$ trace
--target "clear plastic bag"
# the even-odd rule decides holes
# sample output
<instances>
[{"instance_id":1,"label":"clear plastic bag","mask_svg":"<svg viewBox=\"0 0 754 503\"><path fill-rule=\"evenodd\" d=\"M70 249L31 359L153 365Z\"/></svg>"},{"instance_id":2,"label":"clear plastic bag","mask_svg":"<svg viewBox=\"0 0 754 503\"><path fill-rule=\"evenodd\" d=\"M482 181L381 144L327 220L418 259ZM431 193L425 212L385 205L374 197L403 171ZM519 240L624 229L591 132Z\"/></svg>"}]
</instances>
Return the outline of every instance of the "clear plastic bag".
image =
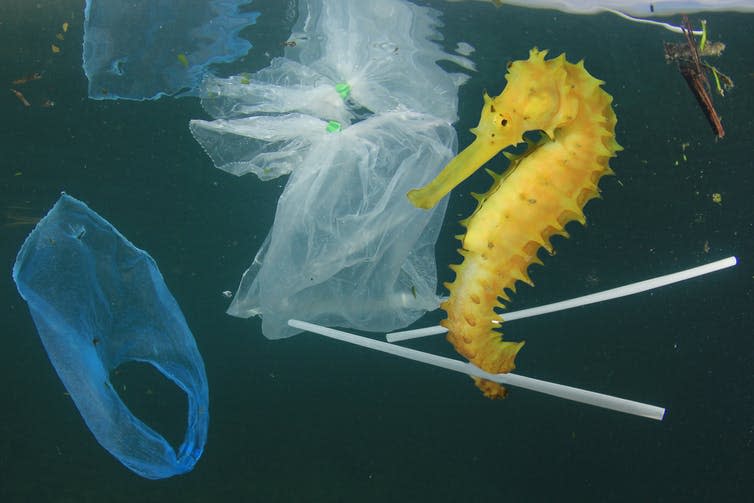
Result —
<instances>
[{"instance_id":1,"label":"clear plastic bag","mask_svg":"<svg viewBox=\"0 0 754 503\"><path fill-rule=\"evenodd\" d=\"M369 115L400 109L405 109L428 114L454 122L457 118L457 90L468 78L466 74L446 72L436 64L442 60L451 61L466 69L473 70L475 65L465 57L445 52L435 41L441 38L437 11L400 0L384 0L377 2L355 2L348 0L310 0L299 2L299 19L288 42L285 58L275 58L268 67L251 75L243 75L224 79L208 76L203 84L201 93L203 106L213 117L227 119L249 114L301 112L326 120L335 120L345 124Z\"/></svg>"},{"instance_id":2,"label":"clear plastic bag","mask_svg":"<svg viewBox=\"0 0 754 503\"><path fill-rule=\"evenodd\" d=\"M264 336L279 339L299 332L287 326L287 319L294 317L321 324L375 331L393 330L408 325L437 306L434 246L445 213L445 202L430 211L413 208L405 193L431 180L456 152L456 134L451 124L457 118L457 89L467 76L445 71L436 64L440 60L452 60L469 69L474 65L464 57L448 54L438 45L438 12L401 0L358 2L347 0L300 0L299 19L285 47L285 57L274 59L267 69L226 79L207 77L202 85L202 104L216 121L191 120L191 131L218 168L237 175L253 173L265 180L290 173L284 193L279 200L273 228L242 280L228 313L242 317L261 315Z\"/></svg>"},{"instance_id":3,"label":"clear plastic bag","mask_svg":"<svg viewBox=\"0 0 754 503\"><path fill-rule=\"evenodd\" d=\"M346 124L351 122L353 115L342 95L336 89L336 82L294 61L284 58L274 58L268 67L252 75L242 75L225 78L207 76L202 85L202 105L209 114L216 118L238 118L256 114L298 112L323 119L334 120Z\"/></svg>"},{"instance_id":4,"label":"clear plastic bag","mask_svg":"<svg viewBox=\"0 0 754 503\"><path fill-rule=\"evenodd\" d=\"M443 220L445 201L432 211L418 210L406 199L406 192L431 180L456 152L456 131L446 121L413 112L393 112L371 117L341 131L323 135L317 131L317 141L311 141L299 167L292 174L278 203L273 228L250 268L246 271L228 313L240 317L262 315L264 336L274 339L289 336L299 331L287 326L288 318L297 318L321 324L376 331L392 330L405 326L438 305L434 245Z\"/></svg>"},{"instance_id":5,"label":"clear plastic bag","mask_svg":"<svg viewBox=\"0 0 754 503\"><path fill-rule=\"evenodd\" d=\"M612 10L636 16L667 16L675 14L689 14L705 11L727 11L754 12L754 4L749 0L654 0L653 2L632 0L507 0L506 4L530 8L555 9L565 12L579 14L592 14ZM466 1L464 0L448 0L452 1Z\"/></svg>"},{"instance_id":6,"label":"clear plastic bag","mask_svg":"<svg viewBox=\"0 0 754 503\"><path fill-rule=\"evenodd\" d=\"M446 72L436 64L441 60L452 61L462 67L473 70L473 62L461 56L447 53L435 42L442 39L438 29L441 25L437 11L408 2L395 0L364 2L355 2L348 0L311 0L299 2L299 19L290 38L295 45L286 49L286 57L296 61L339 84L346 84L350 90L350 98L359 106L376 113L402 108L433 115L451 122L457 120L457 89L468 77L463 74Z\"/></svg>"},{"instance_id":7,"label":"clear plastic bag","mask_svg":"<svg viewBox=\"0 0 754 503\"><path fill-rule=\"evenodd\" d=\"M89 97L95 99L129 99L136 100L155 99L165 95L196 95L199 86L210 65L234 61L247 53L252 45L238 34L242 29L254 23L259 14L246 9L248 1L229 2L224 0L209 0L181 6L173 0L87 0L85 9L83 67L89 82Z\"/></svg>"},{"instance_id":8,"label":"clear plastic bag","mask_svg":"<svg viewBox=\"0 0 754 503\"><path fill-rule=\"evenodd\" d=\"M299 114L288 114L279 116L257 116L226 120L221 119L213 121L194 120L190 121L190 129L193 135L210 157L217 168L239 176L252 172L264 181L291 173L297 167L303 165L305 154L313 142L323 139L328 135L326 122L311 116Z\"/></svg>"}]
</instances>

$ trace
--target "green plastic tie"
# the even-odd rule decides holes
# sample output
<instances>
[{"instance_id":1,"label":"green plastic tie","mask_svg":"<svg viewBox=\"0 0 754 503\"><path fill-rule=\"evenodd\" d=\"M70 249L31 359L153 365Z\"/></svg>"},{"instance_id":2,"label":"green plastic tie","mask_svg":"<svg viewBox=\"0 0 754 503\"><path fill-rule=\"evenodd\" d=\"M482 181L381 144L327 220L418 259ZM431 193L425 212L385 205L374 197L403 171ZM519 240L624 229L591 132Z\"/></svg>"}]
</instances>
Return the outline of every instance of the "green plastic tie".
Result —
<instances>
[{"instance_id":1,"label":"green plastic tie","mask_svg":"<svg viewBox=\"0 0 754 503\"><path fill-rule=\"evenodd\" d=\"M329 133L339 132L343 129L341 125L338 121L331 120L327 122L326 131Z\"/></svg>"},{"instance_id":2,"label":"green plastic tie","mask_svg":"<svg viewBox=\"0 0 754 503\"><path fill-rule=\"evenodd\" d=\"M351 89L350 85L347 83L338 83L335 87L336 92L340 95L343 100L347 99L350 93Z\"/></svg>"},{"instance_id":3,"label":"green plastic tie","mask_svg":"<svg viewBox=\"0 0 754 503\"><path fill-rule=\"evenodd\" d=\"M707 37L707 25L706 20L701 20L702 29L702 33L699 45L699 52L703 52L706 45Z\"/></svg>"}]
</instances>

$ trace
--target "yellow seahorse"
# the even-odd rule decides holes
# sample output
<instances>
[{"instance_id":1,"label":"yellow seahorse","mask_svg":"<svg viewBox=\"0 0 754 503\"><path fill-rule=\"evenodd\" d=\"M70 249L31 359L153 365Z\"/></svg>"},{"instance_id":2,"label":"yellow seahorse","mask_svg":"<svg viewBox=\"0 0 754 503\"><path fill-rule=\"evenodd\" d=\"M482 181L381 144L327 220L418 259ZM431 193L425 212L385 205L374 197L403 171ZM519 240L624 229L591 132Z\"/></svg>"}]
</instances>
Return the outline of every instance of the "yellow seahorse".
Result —
<instances>
[{"instance_id":1,"label":"yellow seahorse","mask_svg":"<svg viewBox=\"0 0 754 503\"><path fill-rule=\"evenodd\" d=\"M551 236L567 236L565 225L574 220L584 224L583 206L599 194L598 183L601 177L613 173L607 162L621 149L615 139L616 117L611 107L612 97L599 87L604 83L590 75L581 62L574 64L567 62L564 55L545 61L546 51L530 50L529 59L509 64L506 89L495 99L484 94L484 105L473 143L455 157L433 181L423 188L409 192L408 197L417 207L430 208L457 185L504 148L523 142L527 131L543 131L542 137L519 156L509 156L511 164L502 176L490 172L496 181L485 195L476 195L479 205L471 217L461 222L468 230L461 238L463 263L451 266L456 274L455 281L446 285L450 292L449 300L441 306L448 314L442 325L448 329L448 339L459 353L481 369L493 373L507 373L514 369L514 358L524 343L504 341L496 329L503 320L493 309L505 307L499 302L510 300L505 290L514 292L517 280L532 284L527 271L532 262L542 264L536 255L542 246L552 254ZM507 391L499 384L481 379L474 380L488 398L502 398Z\"/></svg>"}]
</instances>

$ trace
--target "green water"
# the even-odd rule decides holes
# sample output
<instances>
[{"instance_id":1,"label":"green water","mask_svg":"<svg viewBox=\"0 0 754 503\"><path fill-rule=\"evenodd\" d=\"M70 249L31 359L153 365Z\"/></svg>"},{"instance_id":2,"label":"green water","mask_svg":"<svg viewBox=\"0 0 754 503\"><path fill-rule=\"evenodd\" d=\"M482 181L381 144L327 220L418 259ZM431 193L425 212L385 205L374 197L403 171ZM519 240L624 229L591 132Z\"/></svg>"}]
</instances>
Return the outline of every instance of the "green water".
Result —
<instances>
[{"instance_id":1,"label":"green water","mask_svg":"<svg viewBox=\"0 0 754 503\"><path fill-rule=\"evenodd\" d=\"M625 149L612 164L618 176L602 181L603 199L588 203L588 227L571 226L572 239L557 241L557 254L532 270L536 288L522 287L510 308L529 307L738 255L738 267L649 294L509 324L506 336L528 341L517 361L520 373L668 407L665 420L659 423L517 390L504 402L487 402L465 377L304 334L281 342L263 338L258 320L227 317L223 290L234 290L272 223L275 203L286 180L262 182L251 176L237 178L214 169L188 131L188 119L207 117L194 98L143 103L88 101L81 65L82 5L79 1L3 2L0 8L0 80L6 84L34 71L44 71L43 79L19 87L33 105L26 109L9 91L1 98L0 251L6 274L0 275L1 332L0 383L0 502L159 501L367 501L745 501L753 494L754 272L750 262L754 246L753 160L754 58L750 52L752 15L705 15L713 34L729 46L715 64L734 78L737 87L724 99L715 99L728 135L717 142L676 68L663 61L662 42L681 39L666 30L631 24L611 15L575 16L476 3L434 3L446 10L444 33L449 50L460 40L475 45L478 70L460 93L459 142L464 146L478 117L482 90L499 93L507 61L525 58L533 45L580 59L614 97L619 141ZM210 386L211 418L206 452L191 474L162 481L145 481L127 470L94 441L49 363L26 307L9 276L16 252L32 227L27 222L46 213L62 190L84 201L155 258L191 326L205 361ZM456 222L475 206L468 192L485 190L490 179L481 173L454 192L436 249L442 280L452 279L444 264L457 262ZM252 27L248 34L255 44L245 63L251 70L265 64L265 53L279 51L286 34ZM131 380L132 399L143 403L180 404L170 389ZM420 349L453 355L440 337L410 344ZM175 426L174 408L162 406L155 421ZM71 24L62 42L54 38L64 20ZM441 319L433 312L417 324L423 326ZM46 98L56 102L53 108L38 107Z\"/></svg>"}]
</instances>

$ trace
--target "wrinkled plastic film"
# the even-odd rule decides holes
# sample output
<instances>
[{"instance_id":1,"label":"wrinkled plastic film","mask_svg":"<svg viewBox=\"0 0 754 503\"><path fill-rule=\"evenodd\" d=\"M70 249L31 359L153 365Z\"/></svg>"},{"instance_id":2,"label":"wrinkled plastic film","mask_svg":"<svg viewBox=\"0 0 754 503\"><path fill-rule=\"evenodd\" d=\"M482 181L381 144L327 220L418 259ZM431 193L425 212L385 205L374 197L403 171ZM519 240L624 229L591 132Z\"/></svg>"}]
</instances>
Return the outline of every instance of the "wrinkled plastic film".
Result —
<instances>
[{"instance_id":1,"label":"wrinkled plastic film","mask_svg":"<svg viewBox=\"0 0 754 503\"><path fill-rule=\"evenodd\" d=\"M202 84L202 105L216 120L191 120L191 132L218 168L237 175L253 173L263 180L291 175L278 202L273 228L243 277L228 312L238 317L262 316L264 336L275 339L297 333L286 321L293 316L322 324L381 331L406 326L437 305L434 247L444 215L445 202L429 212L412 207L406 197L407 191L432 179L457 151L456 134L451 124L457 117L457 89L467 76L444 71L437 62L451 60L468 69L474 66L468 59L446 53L439 45L438 12L403 1L353 2L346 0L307 0L299 2L299 18L286 45L285 57L274 59L263 71L226 78L207 77Z\"/></svg>"},{"instance_id":2,"label":"wrinkled plastic film","mask_svg":"<svg viewBox=\"0 0 754 503\"><path fill-rule=\"evenodd\" d=\"M667 16L677 14L690 14L698 12L729 11L754 12L754 4L749 0L656 0L652 1L618 0L505 0L506 4L530 8L553 9L575 14L593 14L610 10L616 10L630 15L646 17L657 16Z\"/></svg>"},{"instance_id":3,"label":"wrinkled plastic film","mask_svg":"<svg viewBox=\"0 0 754 503\"><path fill-rule=\"evenodd\" d=\"M50 360L88 427L102 446L127 467L143 477L154 479L169 477L191 470L203 452L208 428L208 387L202 358L179 307L167 288L154 260L145 252L135 247L109 223L81 202L64 194L28 237L19 252L12 273L20 294L27 302L40 337ZM149 363L186 393L188 400L187 431L178 452L158 433L132 414L114 389L109 379L110 373L120 365L131 361Z\"/></svg>"},{"instance_id":4,"label":"wrinkled plastic film","mask_svg":"<svg viewBox=\"0 0 754 503\"><path fill-rule=\"evenodd\" d=\"M433 177L452 156L456 148L455 132L449 123L426 115L407 112L398 112L371 117L340 132L331 134L312 147L299 169L294 172L278 202L274 225L265 243L243 278L228 312L241 317L262 314L264 335L273 339L296 334L286 321L295 316L333 326L346 326L366 330L386 330L411 323L425 312L437 307L434 247L444 216L445 204L430 212L413 208L405 195L408 189Z\"/></svg>"},{"instance_id":5,"label":"wrinkled plastic film","mask_svg":"<svg viewBox=\"0 0 754 503\"><path fill-rule=\"evenodd\" d=\"M83 67L89 82L89 97L95 99L120 99L143 100L155 99L165 95L195 96L202 79L212 64L231 62L245 55L252 45L240 35L241 30L255 23L258 14L248 8L249 0L232 1L212 0L191 3L182 7L173 0L87 0L85 8Z\"/></svg>"}]
</instances>

